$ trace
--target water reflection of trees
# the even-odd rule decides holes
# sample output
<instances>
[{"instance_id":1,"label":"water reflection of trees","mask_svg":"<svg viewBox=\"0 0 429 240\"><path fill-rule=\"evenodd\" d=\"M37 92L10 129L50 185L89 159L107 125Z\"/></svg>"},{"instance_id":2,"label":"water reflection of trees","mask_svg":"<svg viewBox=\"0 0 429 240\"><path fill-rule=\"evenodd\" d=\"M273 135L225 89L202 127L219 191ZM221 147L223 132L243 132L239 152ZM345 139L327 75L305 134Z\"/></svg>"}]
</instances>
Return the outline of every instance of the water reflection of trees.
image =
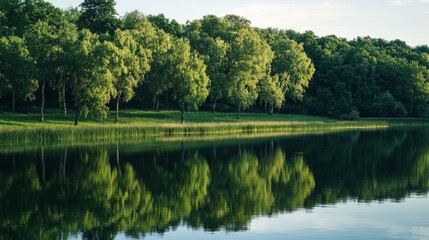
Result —
<instances>
[{"instance_id":1,"label":"water reflection of trees","mask_svg":"<svg viewBox=\"0 0 429 240\"><path fill-rule=\"evenodd\" d=\"M308 209L319 204L331 204L349 199L356 199L360 201L380 201L387 199L400 200L412 193L427 193L429 189L427 182L429 178L429 161L429 131L424 129L409 131L405 130L355 133L332 135L322 140L316 138L306 142L305 150L306 154L306 160L312 170L316 180L316 186L311 197L307 199L305 204Z\"/></svg>"},{"instance_id":2,"label":"water reflection of trees","mask_svg":"<svg viewBox=\"0 0 429 240\"><path fill-rule=\"evenodd\" d=\"M81 233L85 239L112 239L120 232L135 238L154 232L160 233L184 224L193 228L201 228L212 231L223 229L229 231L245 230L252 217L260 215L271 215L303 208L310 208L320 204L333 203L351 198L367 201L390 199L400 199L411 193L426 193L429 188L429 142L426 131L413 132L398 131L390 133L360 133L332 135L328 137L309 137L286 141L268 142L255 145L240 145L239 149L218 147L211 149L184 149L169 152L153 151L135 155L120 152L120 147L113 150L106 148L89 148L65 149L55 152L40 151L29 156L18 156L15 164L15 156L9 155L6 159L13 159L13 168L0 170L0 234L5 239L62 239ZM21 160L36 156L36 160Z\"/></svg>"},{"instance_id":3,"label":"water reflection of trees","mask_svg":"<svg viewBox=\"0 0 429 240\"><path fill-rule=\"evenodd\" d=\"M66 149L61 155L60 166L50 171L49 164L55 163L55 159L27 163L25 167L1 174L0 209L2 217L1 228L6 238L19 239L36 237L42 239L66 238L81 232L85 239L112 239L119 232L124 232L129 236L138 237L151 232L163 232L184 223L195 228L237 230L244 230L253 216L288 210L303 206L303 202L314 186L314 180L301 155L293 158L288 163L282 150L278 148L265 156L260 157L245 150L224 162L208 162L198 151L190 151L183 154L154 156L153 160L146 162L138 174L132 164L113 159L106 149L79 149L74 157L68 156L67 160L69 165L66 170Z\"/></svg>"}]
</instances>

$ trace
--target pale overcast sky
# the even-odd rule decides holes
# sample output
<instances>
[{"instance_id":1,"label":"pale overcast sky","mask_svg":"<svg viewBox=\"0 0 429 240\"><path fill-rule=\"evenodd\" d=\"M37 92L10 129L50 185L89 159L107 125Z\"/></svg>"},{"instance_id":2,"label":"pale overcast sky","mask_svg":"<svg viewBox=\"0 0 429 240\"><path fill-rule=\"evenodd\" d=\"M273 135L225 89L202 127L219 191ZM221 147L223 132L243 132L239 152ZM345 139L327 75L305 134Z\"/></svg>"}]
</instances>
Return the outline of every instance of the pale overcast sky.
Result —
<instances>
[{"instance_id":1,"label":"pale overcast sky","mask_svg":"<svg viewBox=\"0 0 429 240\"><path fill-rule=\"evenodd\" d=\"M332 34L350 39L360 36L368 36L390 40L399 39L406 41L411 46L429 44L429 0L304 0L213 0L209 1L195 0L117 0L117 10L120 15L134 10L138 10L146 15L164 13L167 18L174 19L181 23L199 18L210 13L221 17L227 14L236 14L251 20L253 26L262 27L271 27L283 29L291 29L301 32L308 30L314 31L316 35L323 36ZM84 0L46 0L61 8L76 7Z\"/></svg>"}]
</instances>

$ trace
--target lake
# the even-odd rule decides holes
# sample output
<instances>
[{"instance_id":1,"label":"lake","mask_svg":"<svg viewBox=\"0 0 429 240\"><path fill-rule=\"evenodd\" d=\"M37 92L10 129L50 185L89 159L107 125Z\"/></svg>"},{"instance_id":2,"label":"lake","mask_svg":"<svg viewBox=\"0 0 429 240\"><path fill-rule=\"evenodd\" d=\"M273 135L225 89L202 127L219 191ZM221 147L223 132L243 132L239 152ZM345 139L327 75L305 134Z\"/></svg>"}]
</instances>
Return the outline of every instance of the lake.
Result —
<instances>
[{"instance_id":1,"label":"lake","mask_svg":"<svg viewBox=\"0 0 429 240\"><path fill-rule=\"evenodd\" d=\"M153 142L100 144L92 143L63 145L59 144L38 144L22 146L0 145L0 239L214 239L429 239L429 128L397 128L388 130L356 131L300 136L241 138L216 140L202 139L171 141L158 140Z\"/></svg>"}]
</instances>

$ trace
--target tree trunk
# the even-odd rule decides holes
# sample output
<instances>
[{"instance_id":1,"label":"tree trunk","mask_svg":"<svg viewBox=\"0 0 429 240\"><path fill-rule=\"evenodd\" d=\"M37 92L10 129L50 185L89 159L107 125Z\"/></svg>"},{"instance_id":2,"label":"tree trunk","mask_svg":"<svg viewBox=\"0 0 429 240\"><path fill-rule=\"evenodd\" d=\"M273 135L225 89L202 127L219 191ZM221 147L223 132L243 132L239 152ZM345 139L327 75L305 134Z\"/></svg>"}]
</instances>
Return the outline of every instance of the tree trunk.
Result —
<instances>
[{"instance_id":1,"label":"tree trunk","mask_svg":"<svg viewBox=\"0 0 429 240\"><path fill-rule=\"evenodd\" d=\"M57 88L58 100L59 106L62 110L63 109L62 102L62 91L61 87L58 86Z\"/></svg>"},{"instance_id":2,"label":"tree trunk","mask_svg":"<svg viewBox=\"0 0 429 240\"><path fill-rule=\"evenodd\" d=\"M15 107L16 95L16 91L14 88L12 96L12 113L15 113Z\"/></svg>"},{"instance_id":3,"label":"tree trunk","mask_svg":"<svg viewBox=\"0 0 429 240\"><path fill-rule=\"evenodd\" d=\"M119 119L119 106L120 100L120 96L119 93L116 99L116 112L115 123L118 123Z\"/></svg>"},{"instance_id":4,"label":"tree trunk","mask_svg":"<svg viewBox=\"0 0 429 240\"><path fill-rule=\"evenodd\" d=\"M273 115L274 109L274 108L273 104L270 104L270 108L269 115Z\"/></svg>"},{"instance_id":5,"label":"tree trunk","mask_svg":"<svg viewBox=\"0 0 429 240\"><path fill-rule=\"evenodd\" d=\"M62 102L62 85L65 85L62 82L62 71L60 71L60 75L59 84L57 85L58 99L59 105L61 109L63 109Z\"/></svg>"},{"instance_id":6,"label":"tree trunk","mask_svg":"<svg viewBox=\"0 0 429 240\"><path fill-rule=\"evenodd\" d=\"M145 99L144 88L141 88L141 92L140 90L141 96L141 109L143 110L145 106Z\"/></svg>"},{"instance_id":7,"label":"tree trunk","mask_svg":"<svg viewBox=\"0 0 429 240\"><path fill-rule=\"evenodd\" d=\"M240 119L240 112L241 108L239 107L237 107L237 114L236 119Z\"/></svg>"},{"instance_id":8,"label":"tree trunk","mask_svg":"<svg viewBox=\"0 0 429 240\"><path fill-rule=\"evenodd\" d=\"M40 122L44 122L44 115L45 99L45 80L43 80L42 83L41 93L42 97L41 102L41 109Z\"/></svg>"},{"instance_id":9,"label":"tree trunk","mask_svg":"<svg viewBox=\"0 0 429 240\"><path fill-rule=\"evenodd\" d=\"M79 107L76 107L76 110L75 121L74 125L77 126L79 122Z\"/></svg>"},{"instance_id":10,"label":"tree trunk","mask_svg":"<svg viewBox=\"0 0 429 240\"><path fill-rule=\"evenodd\" d=\"M181 108L181 123L183 123L185 119L185 110L183 105Z\"/></svg>"},{"instance_id":11,"label":"tree trunk","mask_svg":"<svg viewBox=\"0 0 429 240\"><path fill-rule=\"evenodd\" d=\"M66 100L65 93L66 95L66 89L65 82L62 87L62 103L64 111L64 116L66 119L67 115L67 111Z\"/></svg>"},{"instance_id":12,"label":"tree trunk","mask_svg":"<svg viewBox=\"0 0 429 240\"><path fill-rule=\"evenodd\" d=\"M159 94L155 94L153 98L153 110L158 111L159 109Z\"/></svg>"},{"instance_id":13,"label":"tree trunk","mask_svg":"<svg viewBox=\"0 0 429 240\"><path fill-rule=\"evenodd\" d=\"M212 112L215 113L216 113L216 101L213 101L212 108Z\"/></svg>"},{"instance_id":14,"label":"tree trunk","mask_svg":"<svg viewBox=\"0 0 429 240\"><path fill-rule=\"evenodd\" d=\"M155 100L155 110L158 111L159 109L159 95L156 95Z\"/></svg>"},{"instance_id":15,"label":"tree trunk","mask_svg":"<svg viewBox=\"0 0 429 240\"><path fill-rule=\"evenodd\" d=\"M267 113L268 112L267 107L267 102L265 102L264 105L264 112Z\"/></svg>"}]
</instances>

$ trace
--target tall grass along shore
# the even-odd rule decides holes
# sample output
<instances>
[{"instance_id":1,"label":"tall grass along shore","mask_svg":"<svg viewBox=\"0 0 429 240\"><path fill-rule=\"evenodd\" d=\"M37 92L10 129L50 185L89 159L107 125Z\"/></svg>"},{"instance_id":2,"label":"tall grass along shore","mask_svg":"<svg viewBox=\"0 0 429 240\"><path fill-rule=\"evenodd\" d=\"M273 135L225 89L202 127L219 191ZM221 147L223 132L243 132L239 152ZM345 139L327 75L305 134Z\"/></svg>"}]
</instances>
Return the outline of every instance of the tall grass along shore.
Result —
<instances>
[{"instance_id":1,"label":"tall grass along shore","mask_svg":"<svg viewBox=\"0 0 429 240\"><path fill-rule=\"evenodd\" d=\"M412 126L429 125L429 121L420 119L404 120L382 119L373 119L354 121L340 121L322 117L283 114L269 115L261 113L244 113L240 120L235 119L234 113L226 113L192 112L187 114L185 123L179 123L180 117L180 112L172 111L151 112L135 110L127 110L122 113L119 123L114 123L114 117L112 116L102 122L91 119L85 120L78 126L74 126L72 118L64 118L59 111L54 111L46 117L46 122L37 122L38 114L12 114L6 113L0 114L0 144L21 144L39 142L62 142L91 141L111 141L116 139L127 140L136 140L144 138L188 136L202 136L217 135L230 136L234 134L277 133L302 133L359 129L375 129L399 126Z\"/></svg>"}]
</instances>

